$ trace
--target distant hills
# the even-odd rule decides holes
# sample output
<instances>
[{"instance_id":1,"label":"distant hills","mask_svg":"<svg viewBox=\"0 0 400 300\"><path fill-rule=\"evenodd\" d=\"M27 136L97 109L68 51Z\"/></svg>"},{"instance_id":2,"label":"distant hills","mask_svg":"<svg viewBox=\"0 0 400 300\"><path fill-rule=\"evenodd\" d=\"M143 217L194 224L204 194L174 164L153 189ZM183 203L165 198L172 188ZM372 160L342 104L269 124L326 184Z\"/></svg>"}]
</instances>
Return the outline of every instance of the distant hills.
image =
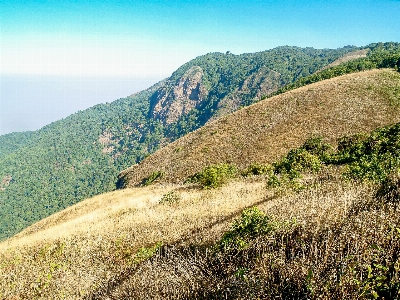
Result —
<instances>
[{"instance_id":1,"label":"distant hills","mask_svg":"<svg viewBox=\"0 0 400 300\"><path fill-rule=\"evenodd\" d=\"M35 132L15 133L0 136L0 240L9 237L37 221L55 212L63 209L88 197L115 189L118 173L132 165L136 164L158 149L213 120L263 99L274 93L283 93L286 87L292 88L342 74L366 69L396 66L399 50L399 43L379 43L361 47L348 46L338 49L320 49L291 47L287 46L252 54L234 55L230 53L211 53L197 58L183 65L168 78L144 91L108 104L100 104L48 125ZM357 59L320 71L344 56L352 57ZM384 73L395 81L395 76ZM360 58L360 50L364 51Z\"/></svg>"}]
</instances>

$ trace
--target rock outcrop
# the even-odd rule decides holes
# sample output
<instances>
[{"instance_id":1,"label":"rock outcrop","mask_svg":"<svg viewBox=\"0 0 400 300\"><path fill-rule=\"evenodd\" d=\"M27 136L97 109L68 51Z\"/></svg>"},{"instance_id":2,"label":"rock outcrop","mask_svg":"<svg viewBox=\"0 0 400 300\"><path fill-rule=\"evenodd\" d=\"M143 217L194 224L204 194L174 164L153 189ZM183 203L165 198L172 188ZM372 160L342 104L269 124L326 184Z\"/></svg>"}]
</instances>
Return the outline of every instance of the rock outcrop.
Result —
<instances>
[{"instance_id":1,"label":"rock outcrop","mask_svg":"<svg viewBox=\"0 0 400 300\"><path fill-rule=\"evenodd\" d=\"M202 79L204 74L202 69L197 66L193 66L181 77L178 83L172 86L167 83L162 89L158 90L154 97L153 106L151 112L154 118L160 120L165 124L170 124L177 121L182 116L187 114L194 108L198 107L205 99L208 94L207 90L202 83Z\"/></svg>"}]
</instances>

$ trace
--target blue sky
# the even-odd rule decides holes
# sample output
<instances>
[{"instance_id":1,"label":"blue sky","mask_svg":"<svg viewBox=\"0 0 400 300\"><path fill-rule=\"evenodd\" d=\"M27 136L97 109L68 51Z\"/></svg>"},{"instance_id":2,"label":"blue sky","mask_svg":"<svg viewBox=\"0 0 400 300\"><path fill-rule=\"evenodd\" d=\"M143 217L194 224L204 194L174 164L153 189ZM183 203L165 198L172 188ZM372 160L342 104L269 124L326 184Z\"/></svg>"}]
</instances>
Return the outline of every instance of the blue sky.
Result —
<instances>
[{"instance_id":1,"label":"blue sky","mask_svg":"<svg viewBox=\"0 0 400 300\"><path fill-rule=\"evenodd\" d=\"M348 45L360 46L379 41L400 41L400 1L391 0L337 1L316 0L302 1L238 1L207 1L43 1L10 1L0 0L0 74L1 78L0 93L0 134L14 131L33 130L76 111L106 101L110 102L138 91L168 76L181 65L197 56L210 52L231 52L236 54L260 51L283 45L308 46L316 48L336 48ZM24 124L18 124L16 113L26 117Z\"/></svg>"}]
</instances>

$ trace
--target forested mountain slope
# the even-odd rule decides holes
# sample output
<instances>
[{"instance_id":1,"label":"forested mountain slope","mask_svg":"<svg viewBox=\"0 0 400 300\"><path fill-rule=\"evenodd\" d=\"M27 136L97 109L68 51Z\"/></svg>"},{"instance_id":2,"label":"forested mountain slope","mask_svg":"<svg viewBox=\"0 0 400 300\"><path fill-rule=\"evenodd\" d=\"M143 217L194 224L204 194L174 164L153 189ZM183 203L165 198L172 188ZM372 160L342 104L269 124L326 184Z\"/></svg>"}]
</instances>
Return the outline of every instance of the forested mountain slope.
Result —
<instances>
[{"instance_id":1,"label":"forested mountain slope","mask_svg":"<svg viewBox=\"0 0 400 300\"><path fill-rule=\"evenodd\" d=\"M211 53L197 58L182 66L167 79L140 93L106 104L97 105L89 109L77 113L34 132L12 134L0 137L0 240L8 237L40 219L88 197L115 189L118 172L138 162L159 148L214 119L264 98L285 85L312 74L350 52L361 50L350 46L335 50L291 47L285 46L258 53L238 55L217 53ZM369 45L362 49L370 49L368 53L395 51L400 47L395 43Z\"/></svg>"},{"instance_id":2,"label":"forested mountain slope","mask_svg":"<svg viewBox=\"0 0 400 300\"><path fill-rule=\"evenodd\" d=\"M153 174L162 174L161 182L169 182L180 183L209 165L221 163L232 163L242 168L249 166L252 162L265 163L272 163L290 150L299 146L308 138L318 136L324 137L327 141L334 142L338 137L363 132L368 132L378 127L394 123L400 122L400 72L388 69L374 70L350 74L315 83L259 102L208 124L161 149L145 159L141 163L126 170L120 174L119 187L139 185Z\"/></svg>"}]
</instances>

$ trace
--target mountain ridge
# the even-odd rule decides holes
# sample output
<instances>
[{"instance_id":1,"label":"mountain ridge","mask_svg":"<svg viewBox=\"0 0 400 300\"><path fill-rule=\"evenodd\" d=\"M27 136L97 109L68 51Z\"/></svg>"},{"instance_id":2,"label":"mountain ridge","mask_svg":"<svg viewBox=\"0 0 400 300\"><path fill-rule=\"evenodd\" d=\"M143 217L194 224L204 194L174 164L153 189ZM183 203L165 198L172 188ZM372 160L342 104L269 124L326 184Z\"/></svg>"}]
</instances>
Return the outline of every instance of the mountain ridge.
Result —
<instances>
[{"instance_id":1,"label":"mountain ridge","mask_svg":"<svg viewBox=\"0 0 400 300\"><path fill-rule=\"evenodd\" d=\"M154 172L162 172L164 177L159 180L165 182L181 183L188 178L207 166L224 162L237 164L241 168L247 167L251 162L270 163L276 160L292 148L296 148L308 138L316 135L321 136L333 143L339 136L371 131L377 127L399 122L398 100L400 96L400 77L398 72L387 70L372 70L343 76L315 83L259 102L206 125L159 150L136 165L122 172L119 177L119 187L139 185ZM292 139L285 138L286 130L290 130ZM270 151L273 155L268 159ZM394 94L388 94L393 89ZM314 119L310 114L314 112ZM312 120L308 124L305 120ZM353 121L358 118L358 122Z\"/></svg>"},{"instance_id":2,"label":"mountain ridge","mask_svg":"<svg viewBox=\"0 0 400 300\"><path fill-rule=\"evenodd\" d=\"M36 132L6 136L2 141L13 138L0 145L0 165L0 179L10 178L0 192L0 240L11 236L31 224L53 213L89 197L115 189L119 172L139 162L158 149L213 120L268 97L268 93L275 94L302 85L339 75L373 68L398 67L400 43L373 43L364 47L348 46L336 49L316 49L284 46L261 52L236 55L229 53L210 53L196 58L177 69L170 77L139 93L110 103L98 105L48 125ZM353 60L319 72L324 66L358 49L369 49L367 57Z\"/></svg>"},{"instance_id":3,"label":"mountain ridge","mask_svg":"<svg viewBox=\"0 0 400 300\"><path fill-rule=\"evenodd\" d=\"M253 54L234 55L229 53L210 53L196 58L180 67L168 78L141 92L126 98L122 98L111 103L98 105L48 125L37 131L29 133L7 135L0 138L0 179L12 177L12 181L0 193L0 240L11 236L36 221L91 196L113 190L120 171L138 162L159 148L214 119L258 100L260 95L318 70L345 54L359 48L352 46L336 49L320 49L293 47L281 47ZM189 71L192 67L203 72L193 74Z\"/></svg>"},{"instance_id":4,"label":"mountain ridge","mask_svg":"<svg viewBox=\"0 0 400 300\"><path fill-rule=\"evenodd\" d=\"M381 164L390 176L380 183L343 179L343 173L354 157L346 154L366 154L373 158L379 153L386 158L389 151L397 163L392 168L398 167L400 123L371 132L367 131L386 123L399 121L400 97L400 74L391 68L360 72L322 81L264 100L217 120L174 142L145 159L143 165L168 151L184 155L186 159L171 156L171 164L195 172L193 157L201 161L207 156L216 159L215 164L224 161L225 147L230 144L243 162L239 167L246 167L250 162L262 167L260 156L268 161L295 153L309 153L301 158L315 159L326 154L315 155L326 145L309 143L305 152L301 145L310 133L326 132L325 138L335 146L335 137L343 138L342 134L359 134L341 141L347 166L322 164L319 170L301 172L298 187L282 181L281 186L271 186L270 179L280 174L238 175L217 189L205 189L197 184L166 184L160 181L148 186L122 189L87 199L40 221L0 244L0 297L29 299L40 298L114 299L135 298L166 299L215 298L223 294L235 299L274 298L353 299L373 292L390 300L399 294L398 273L389 270L399 263L398 252L400 245L398 203L398 169L387 170L387 164ZM271 134L279 151L275 153L265 151L265 146L275 146L261 140L258 147L245 147L245 138L254 144L269 130L276 127L278 135ZM368 170L371 161L365 159L363 167ZM312 272L312 289L307 289ZM179 149L183 142L192 147ZM214 154L213 145L221 151ZM321 120L333 122L325 125ZM202 138L209 144L203 145Z\"/></svg>"}]
</instances>

